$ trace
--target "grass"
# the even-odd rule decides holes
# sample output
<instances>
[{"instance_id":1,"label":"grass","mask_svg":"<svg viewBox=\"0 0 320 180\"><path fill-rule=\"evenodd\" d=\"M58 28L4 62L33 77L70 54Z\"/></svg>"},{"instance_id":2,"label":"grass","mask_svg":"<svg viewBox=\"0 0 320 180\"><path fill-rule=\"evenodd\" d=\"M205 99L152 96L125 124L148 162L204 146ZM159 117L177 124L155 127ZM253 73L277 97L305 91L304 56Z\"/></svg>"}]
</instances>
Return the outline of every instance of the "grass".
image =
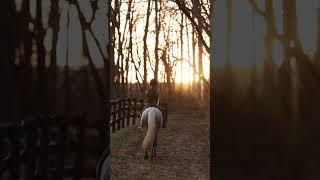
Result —
<instances>
[{"instance_id":1,"label":"grass","mask_svg":"<svg viewBox=\"0 0 320 180\"><path fill-rule=\"evenodd\" d=\"M116 146L119 146L128 136L132 130L137 128L137 125L132 125L127 127L126 127L119 130L114 133L110 134L110 147L112 148Z\"/></svg>"}]
</instances>

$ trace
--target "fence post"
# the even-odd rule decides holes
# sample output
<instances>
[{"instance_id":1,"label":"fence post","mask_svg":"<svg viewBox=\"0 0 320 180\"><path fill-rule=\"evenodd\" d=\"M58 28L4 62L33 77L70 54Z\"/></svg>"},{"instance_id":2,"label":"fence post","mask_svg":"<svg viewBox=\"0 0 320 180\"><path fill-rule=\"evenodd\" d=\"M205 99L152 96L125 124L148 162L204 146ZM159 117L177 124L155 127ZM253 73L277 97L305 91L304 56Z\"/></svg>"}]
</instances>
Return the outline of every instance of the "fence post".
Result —
<instances>
[{"instance_id":1,"label":"fence post","mask_svg":"<svg viewBox=\"0 0 320 180\"><path fill-rule=\"evenodd\" d=\"M116 130L116 125L115 127L116 123L116 105L113 100L111 103L112 112L111 110L112 120L111 124L112 126L112 132L114 133Z\"/></svg>"},{"instance_id":2,"label":"fence post","mask_svg":"<svg viewBox=\"0 0 320 180\"><path fill-rule=\"evenodd\" d=\"M121 114L120 111L121 113L120 107L121 109L121 102L118 98L116 102L117 106L116 104L117 108L116 113L117 111L116 116L117 116L116 119L117 126L117 130L120 130L120 124L121 116L120 118Z\"/></svg>"},{"instance_id":3,"label":"fence post","mask_svg":"<svg viewBox=\"0 0 320 180\"><path fill-rule=\"evenodd\" d=\"M131 100L129 97L127 100L128 104L127 115L127 126L129 126L131 114Z\"/></svg>"},{"instance_id":4,"label":"fence post","mask_svg":"<svg viewBox=\"0 0 320 180\"><path fill-rule=\"evenodd\" d=\"M135 98L132 100L134 101L133 114L133 125L135 125L136 121L137 107L137 99Z\"/></svg>"},{"instance_id":5,"label":"fence post","mask_svg":"<svg viewBox=\"0 0 320 180\"><path fill-rule=\"evenodd\" d=\"M12 147L11 152L12 156L10 162L10 173L11 179L15 180L20 178L20 167L19 146L19 126L11 125L13 126L9 126L9 132L10 136L9 137L12 144Z\"/></svg>"},{"instance_id":6,"label":"fence post","mask_svg":"<svg viewBox=\"0 0 320 180\"><path fill-rule=\"evenodd\" d=\"M41 127L40 140L40 161L39 172L40 178L45 180L48 179L48 146L49 142L48 127L48 123L47 118L49 117L40 116L35 123L39 123Z\"/></svg>"},{"instance_id":7,"label":"fence post","mask_svg":"<svg viewBox=\"0 0 320 180\"><path fill-rule=\"evenodd\" d=\"M85 149L84 143L85 133L85 117L86 116L82 115L77 119L78 127L79 127L77 132L78 140L79 140L77 144L77 151L75 163L74 168L74 180L80 180L83 174L84 153Z\"/></svg>"},{"instance_id":8,"label":"fence post","mask_svg":"<svg viewBox=\"0 0 320 180\"><path fill-rule=\"evenodd\" d=\"M125 103L126 101L124 97L121 101L121 107L122 105L121 114L121 125L123 129L125 126Z\"/></svg>"},{"instance_id":9,"label":"fence post","mask_svg":"<svg viewBox=\"0 0 320 180\"><path fill-rule=\"evenodd\" d=\"M36 150L35 146L36 140L36 130L33 124L35 120L31 119L27 120L29 121L24 121L24 124L22 124L23 128L26 133L26 138L27 146L26 153L27 161L26 172L27 180L34 180L35 178L35 170L36 158L35 154Z\"/></svg>"},{"instance_id":10,"label":"fence post","mask_svg":"<svg viewBox=\"0 0 320 180\"><path fill-rule=\"evenodd\" d=\"M60 117L58 121L59 125L60 133L58 149L57 154L58 158L57 159L57 166L56 168L57 172L56 171L57 178L55 179L62 180L63 180L64 169L65 155L64 149L65 149L66 131L66 123L67 118L63 117Z\"/></svg>"}]
</instances>

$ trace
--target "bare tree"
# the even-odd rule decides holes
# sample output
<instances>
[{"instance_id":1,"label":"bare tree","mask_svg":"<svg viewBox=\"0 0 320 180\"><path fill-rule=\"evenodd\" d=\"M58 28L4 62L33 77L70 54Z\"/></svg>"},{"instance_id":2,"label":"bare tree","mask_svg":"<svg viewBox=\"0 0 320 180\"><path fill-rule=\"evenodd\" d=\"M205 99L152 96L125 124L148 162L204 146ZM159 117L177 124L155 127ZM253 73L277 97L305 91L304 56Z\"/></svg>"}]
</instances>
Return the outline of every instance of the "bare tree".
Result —
<instances>
[{"instance_id":1,"label":"bare tree","mask_svg":"<svg viewBox=\"0 0 320 180\"><path fill-rule=\"evenodd\" d=\"M196 28L192 27L192 57L193 73L193 87L195 87L196 79L197 72L196 67L195 50L196 44L195 32L195 29Z\"/></svg>"},{"instance_id":2,"label":"bare tree","mask_svg":"<svg viewBox=\"0 0 320 180\"><path fill-rule=\"evenodd\" d=\"M181 13L181 17L180 32L180 48L181 48L180 52L181 54L180 58L181 64L180 62L181 66L180 74L181 78L181 82L182 84L183 74L183 69L184 53L184 49L183 45L184 45L183 41L183 37L184 23L183 13ZM181 88L183 87L181 83Z\"/></svg>"},{"instance_id":3,"label":"bare tree","mask_svg":"<svg viewBox=\"0 0 320 180\"><path fill-rule=\"evenodd\" d=\"M15 35L15 26L14 22L15 18L15 6L14 1L4 1L0 8L1 9L0 14L1 19L0 23L2 28L3 33L2 44L0 54L0 71L1 75L0 76L0 80L3 86L0 91L1 98L2 100L0 108L3 116L8 121L13 121L13 105L11 100L12 96L13 85L11 80L13 79L12 75L14 67L14 63Z\"/></svg>"},{"instance_id":4,"label":"bare tree","mask_svg":"<svg viewBox=\"0 0 320 180\"><path fill-rule=\"evenodd\" d=\"M22 68L22 83L21 81L23 87L22 94L23 98L22 102L24 105L23 104L23 109L22 116L26 115L31 114L33 110L32 89L32 83L33 85L32 76L32 68L31 64L32 48L32 38L33 34L29 29L29 23L31 23L30 6L30 0L26 0L22 2L21 15L23 19L22 22L23 36L22 34L23 42L22 41L24 50L23 48L24 54L20 57L21 60L20 64Z\"/></svg>"},{"instance_id":5,"label":"bare tree","mask_svg":"<svg viewBox=\"0 0 320 180\"><path fill-rule=\"evenodd\" d=\"M145 90L147 86L147 76L148 78L147 71L147 39L149 24L149 20L151 12L151 0L148 0L147 12L146 19L146 23L144 31L143 44L144 42L143 51L143 55L144 71L143 86L144 90Z\"/></svg>"},{"instance_id":6,"label":"bare tree","mask_svg":"<svg viewBox=\"0 0 320 180\"><path fill-rule=\"evenodd\" d=\"M320 62L316 62L320 57L320 7L318 7L317 10L317 41L316 50L314 55L313 60L315 63L319 63Z\"/></svg>"},{"instance_id":7,"label":"bare tree","mask_svg":"<svg viewBox=\"0 0 320 180\"><path fill-rule=\"evenodd\" d=\"M36 35L37 45L37 68L39 84L39 100L38 109L39 109L41 113L46 113L48 110L48 97L47 92L48 94L47 83L47 76L45 64L45 56L44 39L45 31L42 24L42 4L41 0L37 0L36 3L36 30L37 37Z\"/></svg>"},{"instance_id":8,"label":"bare tree","mask_svg":"<svg viewBox=\"0 0 320 180\"><path fill-rule=\"evenodd\" d=\"M158 52L159 48L159 36L161 23L160 19L161 15L160 16L161 9L158 9L158 4L159 2L161 6L161 0L155 0L155 31L155 62L155 66L154 77L157 81L158 79L159 63L159 56Z\"/></svg>"},{"instance_id":9,"label":"bare tree","mask_svg":"<svg viewBox=\"0 0 320 180\"><path fill-rule=\"evenodd\" d=\"M186 3L184 1L178 0L173 0L178 6L181 11L185 14L185 17L187 17L193 25L196 30L198 34L198 38L207 52L210 52L210 50L209 46L205 40L202 34L203 29L204 31L210 38L210 30L209 23L207 23L201 15L201 13L194 13L194 8L191 10L186 7ZM199 0L193 0L193 7L195 6L199 8L200 4ZM196 18L198 23L196 23L194 15L196 15Z\"/></svg>"},{"instance_id":10,"label":"bare tree","mask_svg":"<svg viewBox=\"0 0 320 180\"><path fill-rule=\"evenodd\" d=\"M101 104L101 108L103 108L104 109L106 101L105 102L106 93L105 95L106 89L105 91L106 86L103 82L102 79L99 74L97 69L94 64L89 52L87 40L86 35L86 30L88 31L93 38L96 45L97 45L98 49L99 52L103 59L104 64L105 63L108 63L106 57L104 57L103 51L99 45L98 41L94 36L90 28L91 26L90 27L91 24L86 22L86 20L84 16L80 10L79 5L77 1L73 0L72 3L73 4L77 7L78 11L79 19L80 21L83 44L83 52L84 56L88 58L89 62L88 62L90 69L92 73L93 78L96 85L96 88L99 95L99 99Z\"/></svg>"},{"instance_id":11,"label":"bare tree","mask_svg":"<svg viewBox=\"0 0 320 180\"><path fill-rule=\"evenodd\" d=\"M57 71L57 53L56 55L57 49L58 36L59 28L59 21L60 17L59 10L58 2L57 2L54 0L52 0L51 3L51 9L49 17L49 24L52 29L52 48L50 54L50 85L49 89L51 90L50 95L51 99L50 100L50 107L51 111L55 112L56 104L56 91Z\"/></svg>"}]
</instances>

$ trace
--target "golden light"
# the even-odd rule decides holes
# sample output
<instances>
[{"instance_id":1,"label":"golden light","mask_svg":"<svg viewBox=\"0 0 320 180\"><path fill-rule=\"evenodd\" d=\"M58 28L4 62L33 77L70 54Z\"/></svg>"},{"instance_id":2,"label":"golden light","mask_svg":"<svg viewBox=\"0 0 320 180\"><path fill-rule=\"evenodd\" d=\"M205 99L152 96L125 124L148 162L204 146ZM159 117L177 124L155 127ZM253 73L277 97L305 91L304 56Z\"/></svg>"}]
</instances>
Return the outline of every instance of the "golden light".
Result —
<instances>
[{"instance_id":1,"label":"golden light","mask_svg":"<svg viewBox=\"0 0 320 180\"><path fill-rule=\"evenodd\" d=\"M173 65L172 70L172 78L174 78L176 83L188 84L199 80L198 74L198 45L196 45L195 52L195 60L196 73L194 74L192 54L192 26L189 20L185 16L182 22L181 13L174 14L173 12L167 10L162 12L163 19L161 23L161 30L159 34L159 52L158 50L159 59L163 54L163 50L167 48L167 55L166 60L170 60L170 65ZM132 9L135 18L139 17L136 21L133 30L133 37L132 58L135 63L136 64L130 63L129 68L128 79L131 83L142 82L143 74L143 66L144 68L143 59L144 55L143 50L144 46L143 39L146 23L147 0L146 2L134 3L134 9ZM152 10L150 15L147 39L147 75L147 82L154 78L155 54L155 26L154 22L155 16L154 10ZM120 28L120 33L123 34L129 35L128 23L126 26L126 17L128 9L128 3L123 3L120 8L121 15ZM202 53L203 75L207 80L209 78L210 70L209 55L205 53ZM167 80L163 76L165 69L163 63L160 58L158 77L160 82ZM123 50L125 55L128 54L129 41L125 41L123 45ZM118 55L117 51L118 43L117 35L116 34L115 55L115 60L117 59ZM182 34L183 48L181 49L181 21L183 24L183 32ZM176 4L172 2L165 5L171 8L176 6ZM165 42L167 40L171 41L169 45ZM137 66L139 73L135 69ZM210 39L206 39L208 43ZM181 58L184 61L181 63ZM181 51L184 53L181 55ZM167 36L169 32L169 36Z\"/></svg>"}]
</instances>

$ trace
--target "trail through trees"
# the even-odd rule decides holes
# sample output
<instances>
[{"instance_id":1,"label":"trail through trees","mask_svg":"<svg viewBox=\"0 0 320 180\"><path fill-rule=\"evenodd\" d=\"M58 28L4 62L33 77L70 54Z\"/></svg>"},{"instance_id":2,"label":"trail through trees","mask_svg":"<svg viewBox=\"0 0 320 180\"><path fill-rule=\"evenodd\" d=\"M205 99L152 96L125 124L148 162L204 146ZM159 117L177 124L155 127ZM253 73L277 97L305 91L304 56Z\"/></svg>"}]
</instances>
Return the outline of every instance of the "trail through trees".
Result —
<instances>
[{"instance_id":1,"label":"trail through trees","mask_svg":"<svg viewBox=\"0 0 320 180\"><path fill-rule=\"evenodd\" d=\"M179 111L169 113L169 123L167 129L161 129L159 138L157 154L153 162L145 161L143 158L144 153L141 147L141 143L143 139L143 134L135 127L128 127L128 129L125 137L121 137L122 141L118 144L111 147L111 179L125 179L129 178L138 179L190 179L194 180L196 179L205 180L209 179L209 169L210 165L209 148L209 139L210 134L209 129L209 117L199 117L199 113L186 112Z\"/></svg>"}]
</instances>

